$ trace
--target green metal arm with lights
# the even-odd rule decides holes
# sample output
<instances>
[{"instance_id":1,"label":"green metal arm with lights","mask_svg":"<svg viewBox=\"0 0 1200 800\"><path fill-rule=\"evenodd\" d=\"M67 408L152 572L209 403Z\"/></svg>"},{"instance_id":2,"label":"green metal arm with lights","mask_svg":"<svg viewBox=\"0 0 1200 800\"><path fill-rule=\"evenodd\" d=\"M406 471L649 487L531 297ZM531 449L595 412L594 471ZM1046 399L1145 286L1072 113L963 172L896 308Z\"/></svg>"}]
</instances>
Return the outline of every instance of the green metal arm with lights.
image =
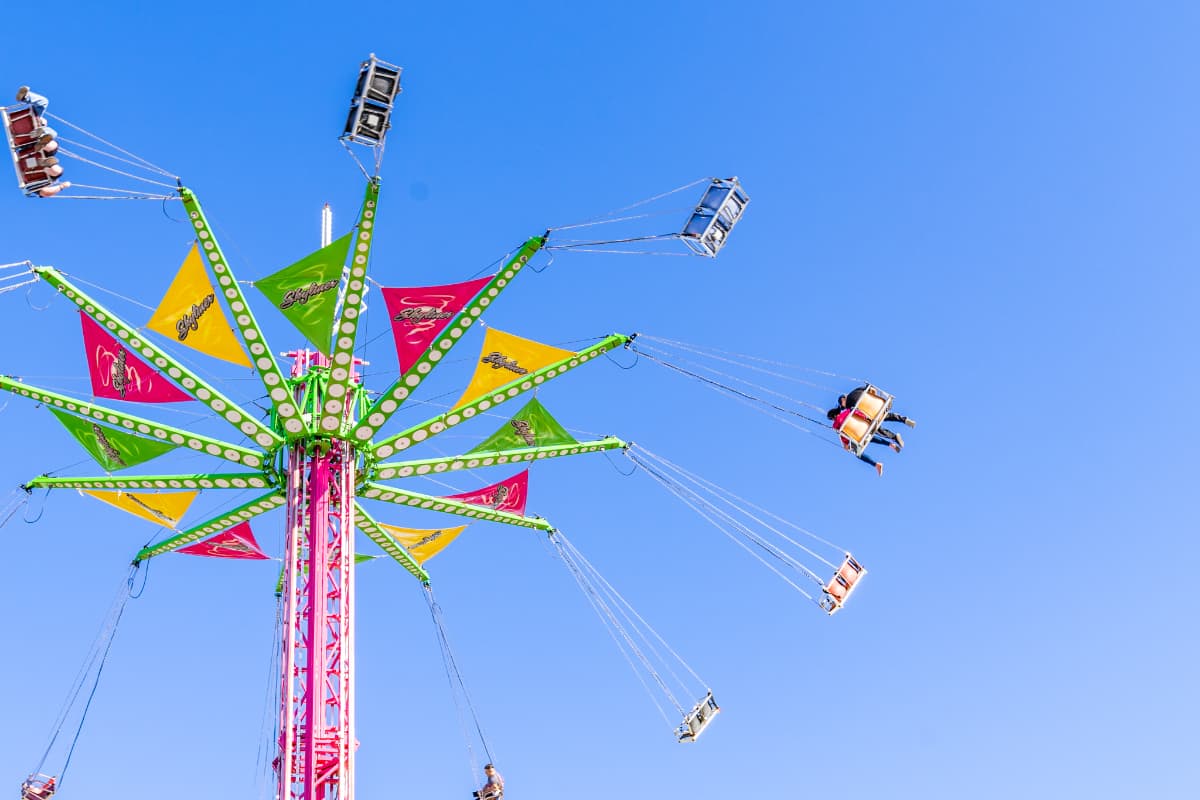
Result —
<instances>
[{"instance_id":1,"label":"green metal arm with lights","mask_svg":"<svg viewBox=\"0 0 1200 800\"><path fill-rule=\"evenodd\" d=\"M433 370L439 361L445 356L504 289L508 287L519 272L545 243L545 237L533 237L527 241L496 275L480 291L474 300L466 306L453 323L438 337L418 360L387 389L367 412L352 433L351 440L360 443L367 443Z\"/></svg>"},{"instance_id":2,"label":"green metal arm with lights","mask_svg":"<svg viewBox=\"0 0 1200 800\"><path fill-rule=\"evenodd\" d=\"M295 406L287 389L286 381L230 267L226 258L218 243L194 193L182 186L179 192L204 254L215 276L243 343L249 352L256 371L272 403L275 416L280 420L288 441L307 434L307 427Z\"/></svg>"},{"instance_id":3,"label":"green metal arm with lights","mask_svg":"<svg viewBox=\"0 0 1200 800\"><path fill-rule=\"evenodd\" d=\"M386 458L415 444L427 440L451 427L471 418L477 414L534 389L606 352L632 341L632 336L614 333L593 346L527 374L489 392L484 396L380 441L374 447L372 453L375 458Z\"/></svg>"}]
</instances>

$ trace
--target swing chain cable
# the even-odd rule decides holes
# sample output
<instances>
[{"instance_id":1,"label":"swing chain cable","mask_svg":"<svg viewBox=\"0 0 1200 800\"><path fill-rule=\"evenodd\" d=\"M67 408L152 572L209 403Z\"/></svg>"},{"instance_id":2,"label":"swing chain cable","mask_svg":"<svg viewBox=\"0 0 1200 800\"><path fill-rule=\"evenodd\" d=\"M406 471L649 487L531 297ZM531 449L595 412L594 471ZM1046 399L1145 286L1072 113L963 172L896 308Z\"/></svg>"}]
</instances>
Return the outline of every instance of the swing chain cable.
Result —
<instances>
[{"instance_id":1,"label":"swing chain cable","mask_svg":"<svg viewBox=\"0 0 1200 800\"><path fill-rule=\"evenodd\" d=\"M703 685L703 682L688 666L658 635L587 560L577 548L563 536L563 544L570 552L574 561L579 564L586 574L590 576L589 580L605 598L606 606L619 614L624 621L622 625L625 631L632 631L642 643L640 647L644 652L648 652L654 659L646 658L651 663L658 662L668 674L674 686L687 691L687 683L683 681L647 635L647 631L659 638L665 648ZM675 702L676 708L682 713L679 703Z\"/></svg>"},{"instance_id":2,"label":"swing chain cable","mask_svg":"<svg viewBox=\"0 0 1200 800\"><path fill-rule=\"evenodd\" d=\"M775 404L709 378L663 360L639 348L635 348L642 356L655 363L693 378L709 385L719 390L742 397L776 410L780 412L801 418L822 428L831 427L824 421L818 420L796 411Z\"/></svg>"},{"instance_id":3,"label":"swing chain cable","mask_svg":"<svg viewBox=\"0 0 1200 800\"><path fill-rule=\"evenodd\" d=\"M676 682L681 686L685 686L685 682L676 675L667 661L658 654L654 644L645 637L641 630L649 632L668 653L703 687L707 688L708 685L695 671L669 644L636 610L625 598L590 562L566 537L560 534L565 545L576 559L597 579L602 587L625 609L623 613L628 619L630 614L642 626L639 632L648 647L667 668Z\"/></svg>"},{"instance_id":4,"label":"swing chain cable","mask_svg":"<svg viewBox=\"0 0 1200 800\"><path fill-rule=\"evenodd\" d=\"M125 155L137 160L147 169L158 173L169 178L177 178L173 174L164 169L153 164L147 160L108 141L59 116L45 112L46 116L72 128L104 144Z\"/></svg>"},{"instance_id":5,"label":"swing chain cable","mask_svg":"<svg viewBox=\"0 0 1200 800\"><path fill-rule=\"evenodd\" d=\"M89 286L99 291L103 292L152 312L157 310L153 307L135 299L119 293L98 284L85 279L74 273L58 270L62 275L70 277L76 282Z\"/></svg>"},{"instance_id":6,"label":"swing chain cable","mask_svg":"<svg viewBox=\"0 0 1200 800\"><path fill-rule=\"evenodd\" d=\"M20 487L11 492L5 505L0 511L0 528L3 528L8 522L29 500L32 492Z\"/></svg>"},{"instance_id":7,"label":"swing chain cable","mask_svg":"<svg viewBox=\"0 0 1200 800\"><path fill-rule=\"evenodd\" d=\"M462 728L468 751L473 779L479 781L481 775L459 700L461 696L470 714L475 730L489 763L494 763L495 759L485 736L475 707L450 645L441 608L433 594L432 585L425 584L425 598L431 614L442 655L445 669Z\"/></svg>"},{"instance_id":8,"label":"swing chain cable","mask_svg":"<svg viewBox=\"0 0 1200 800\"><path fill-rule=\"evenodd\" d=\"M33 264L29 261L23 261L0 265L0 272L5 273L0 275L0 281L7 281L17 279L27 275L33 274ZM0 292L10 291L20 286L26 285L27 281L14 286L10 285L4 288L0 288Z\"/></svg>"},{"instance_id":9,"label":"swing chain cable","mask_svg":"<svg viewBox=\"0 0 1200 800\"><path fill-rule=\"evenodd\" d=\"M135 168L142 169L147 169L144 165L132 160L119 157L83 143L66 137L59 137L58 141L72 145L72 147L77 147L116 161L127 164ZM138 176L130 176L140 180L157 185L166 186L170 185ZM67 151L62 151L67 155L84 160L75 153Z\"/></svg>"},{"instance_id":10,"label":"swing chain cable","mask_svg":"<svg viewBox=\"0 0 1200 800\"><path fill-rule=\"evenodd\" d=\"M280 673L282 656L283 608L283 596L276 596L275 623L269 660L266 687L255 768L255 777L258 787L258 796L265 799L268 795L268 789L273 789L271 780L270 755L273 746L278 740L278 729L279 717L275 710L275 693L278 687L276 682Z\"/></svg>"},{"instance_id":11,"label":"swing chain cable","mask_svg":"<svg viewBox=\"0 0 1200 800\"><path fill-rule=\"evenodd\" d=\"M610 215L619 214L650 203L676 193L694 187L711 179L707 178L700 178L682 186L650 197L625 206L590 218L579 223L563 225L549 228L549 231L563 230L599 224L603 224Z\"/></svg>"},{"instance_id":12,"label":"swing chain cable","mask_svg":"<svg viewBox=\"0 0 1200 800\"><path fill-rule=\"evenodd\" d=\"M583 244L569 248L561 247L545 247L544 250L564 250L569 249L574 253L614 254L648 256L681 257L693 257L690 253L678 252L641 250L627 250L587 248ZM600 245L607 243L602 242L592 243Z\"/></svg>"},{"instance_id":13,"label":"swing chain cable","mask_svg":"<svg viewBox=\"0 0 1200 800\"><path fill-rule=\"evenodd\" d=\"M837 447L841 449L839 442L823 435L823 431L817 431L797 422L790 414L786 416L764 406L760 403L737 395L730 395L731 399L746 406L756 412L816 438L820 442Z\"/></svg>"},{"instance_id":14,"label":"swing chain cable","mask_svg":"<svg viewBox=\"0 0 1200 800\"><path fill-rule=\"evenodd\" d=\"M347 140L341 138L341 142L344 148L358 167L362 173L363 177L369 181L373 178L352 148Z\"/></svg>"},{"instance_id":15,"label":"swing chain cable","mask_svg":"<svg viewBox=\"0 0 1200 800\"><path fill-rule=\"evenodd\" d=\"M693 206L686 206L639 214L616 217L597 218L593 221L562 226L548 229L552 232L600 225L619 222L631 221L679 213L692 210ZM619 213L617 210L609 213Z\"/></svg>"},{"instance_id":16,"label":"swing chain cable","mask_svg":"<svg viewBox=\"0 0 1200 800\"><path fill-rule=\"evenodd\" d=\"M147 195L141 194L124 197L101 195L80 195L62 194L60 193L48 199L55 200L65 200L112 201L131 200L135 201L148 200L169 200L175 198L165 195ZM111 189L107 187L87 187L113 191L122 191L115 189ZM81 186L83 185L73 183L72 186Z\"/></svg>"},{"instance_id":17,"label":"swing chain cable","mask_svg":"<svg viewBox=\"0 0 1200 800\"><path fill-rule=\"evenodd\" d=\"M59 152L63 155L98 168L141 182L174 190L176 185L154 180L104 164L61 147ZM101 186L99 187L87 187L115 191L123 191L119 189Z\"/></svg>"},{"instance_id":18,"label":"swing chain cable","mask_svg":"<svg viewBox=\"0 0 1200 800\"><path fill-rule=\"evenodd\" d=\"M815 404L769 388L731 374L716 369L710 366L686 359L680 359L681 363L706 371L729 381L742 384L764 394L771 395L819 411L825 411L823 407ZM639 352L643 353L647 351L668 355L669 351L649 345L639 345ZM805 384L817 388L824 388L808 382L800 381ZM788 380L794 380L781 375L775 375ZM731 360L726 360L734 364L738 363Z\"/></svg>"},{"instance_id":19,"label":"swing chain cable","mask_svg":"<svg viewBox=\"0 0 1200 800\"><path fill-rule=\"evenodd\" d=\"M625 244L648 241L658 241L678 238L678 233L656 234L609 240L587 240L569 241L565 244L547 245L542 248L547 251L566 250L577 250L581 248L592 248L610 245ZM628 252L626 251L600 250L588 250L587 252ZM644 251L631 251L640 253ZM688 255L681 253L677 255ZM669 254L663 251L664 255Z\"/></svg>"},{"instance_id":20,"label":"swing chain cable","mask_svg":"<svg viewBox=\"0 0 1200 800\"><path fill-rule=\"evenodd\" d=\"M823 538L812 532L770 511L747 500L717 484L706 479L667 459L639 446L638 450L646 456L671 469L680 475L712 492L729 505L739 509L745 514L791 544L803 550L835 570L838 565L825 559L788 535L742 509L737 504L751 508L835 550L843 553L847 552L842 546Z\"/></svg>"},{"instance_id":21,"label":"swing chain cable","mask_svg":"<svg viewBox=\"0 0 1200 800\"><path fill-rule=\"evenodd\" d=\"M131 594L139 564L134 563L130 569L115 597L110 612L103 625L59 713L48 745L34 770L35 774L41 773L71 711L84 687L94 665L95 671L88 694L57 782L60 792L94 697L115 637L116 632Z\"/></svg>"},{"instance_id":22,"label":"swing chain cable","mask_svg":"<svg viewBox=\"0 0 1200 800\"><path fill-rule=\"evenodd\" d=\"M92 195L87 196L79 195L67 195L74 199L128 200L179 200L177 196L166 194L148 194L143 190L137 190L88 184L76 182L72 182L72 188L84 188L110 192L120 195L129 195L127 196Z\"/></svg>"},{"instance_id":23,"label":"swing chain cable","mask_svg":"<svg viewBox=\"0 0 1200 800\"><path fill-rule=\"evenodd\" d=\"M804 385L824 392L833 393L837 391L832 387L806 380L748 362L756 362L786 369L792 369L829 375L833 374L778 362L773 362L747 355L722 351L713 348L711 352L703 348L643 334L639 334L639 339L647 339L662 345L667 345L697 356L722 362L794 383ZM670 353L665 349L651 348L657 352ZM713 367L708 367L711 371L718 372ZM851 377L846 380L856 380Z\"/></svg>"},{"instance_id":24,"label":"swing chain cable","mask_svg":"<svg viewBox=\"0 0 1200 800\"><path fill-rule=\"evenodd\" d=\"M866 379L843 375L829 371L821 370L792 363L779 361L714 347L707 347L642 333L640 337L663 344L670 345L701 354L720 354L726 356L730 356L743 361L754 361L768 365L807 372L828 377L838 378L854 382L867 383ZM832 391L829 387L818 387L828 389Z\"/></svg>"},{"instance_id":25,"label":"swing chain cable","mask_svg":"<svg viewBox=\"0 0 1200 800\"><path fill-rule=\"evenodd\" d=\"M642 671L649 673L675 708L682 714L682 707L642 653L637 648L581 569L563 546L560 533L554 530L548 537L560 559L568 569L624 658L640 682L666 724L670 727L674 724L662 706L659 697L651 688ZM635 655L642 664L643 670L639 670L633 660Z\"/></svg>"},{"instance_id":26,"label":"swing chain cable","mask_svg":"<svg viewBox=\"0 0 1200 800\"><path fill-rule=\"evenodd\" d=\"M707 508L706 518L715 523L707 514L711 514L723 520L732 528L739 532L747 539L778 560L803 574L819 585L823 585L823 581L809 568L777 545L753 530L748 525L700 494L697 490L681 483L675 478L668 476L645 460L639 460L638 454L630 454L631 458L653 476L669 482L668 488L686 502L690 500L692 507L698 511L696 504ZM837 566L810 549L798 543L767 525L744 510L734 506L736 510L767 528L818 560L833 568Z\"/></svg>"},{"instance_id":27,"label":"swing chain cable","mask_svg":"<svg viewBox=\"0 0 1200 800\"><path fill-rule=\"evenodd\" d=\"M810 601L818 603L813 596L735 534L731 528L778 560L798 571L814 583L823 587L825 583L811 570L756 534L746 526L693 491L673 480L633 453L626 454L648 474L693 510L780 578Z\"/></svg>"},{"instance_id":28,"label":"swing chain cable","mask_svg":"<svg viewBox=\"0 0 1200 800\"><path fill-rule=\"evenodd\" d=\"M22 281L15 284L11 284L6 286L0 287L0 295L17 290L23 287L30 286L38 282L39 279L33 277L33 279Z\"/></svg>"}]
</instances>

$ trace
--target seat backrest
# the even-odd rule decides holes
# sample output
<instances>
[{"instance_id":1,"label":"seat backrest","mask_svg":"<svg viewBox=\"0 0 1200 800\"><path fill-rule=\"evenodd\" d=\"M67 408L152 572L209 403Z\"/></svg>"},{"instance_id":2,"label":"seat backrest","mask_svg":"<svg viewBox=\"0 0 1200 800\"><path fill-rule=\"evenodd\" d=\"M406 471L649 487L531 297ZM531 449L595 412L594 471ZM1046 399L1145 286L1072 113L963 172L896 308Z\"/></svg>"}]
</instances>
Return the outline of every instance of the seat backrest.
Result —
<instances>
[{"instance_id":1,"label":"seat backrest","mask_svg":"<svg viewBox=\"0 0 1200 800\"><path fill-rule=\"evenodd\" d=\"M870 425L870 421L852 413L844 419L839 431L843 435L857 443L862 444L868 435Z\"/></svg>"},{"instance_id":2,"label":"seat backrest","mask_svg":"<svg viewBox=\"0 0 1200 800\"><path fill-rule=\"evenodd\" d=\"M870 419L873 420L880 416L886 407L886 400L878 394L878 390L873 387L869 387L860 397L856 408Z\"/></svg>"},{"instance_id":3,"label":"seat backrest","mask_svg":"<svg viewBox=\"0 0 1200 800\"><path fill-rule=\"evenodd\" d=\"M7 127L10 133L12 147L22 147L36 141L37 137L35 133L41 126L40 121L31 108L26 108L13 112L5 112L7 119Z\"/></svg>"}]
</instances>

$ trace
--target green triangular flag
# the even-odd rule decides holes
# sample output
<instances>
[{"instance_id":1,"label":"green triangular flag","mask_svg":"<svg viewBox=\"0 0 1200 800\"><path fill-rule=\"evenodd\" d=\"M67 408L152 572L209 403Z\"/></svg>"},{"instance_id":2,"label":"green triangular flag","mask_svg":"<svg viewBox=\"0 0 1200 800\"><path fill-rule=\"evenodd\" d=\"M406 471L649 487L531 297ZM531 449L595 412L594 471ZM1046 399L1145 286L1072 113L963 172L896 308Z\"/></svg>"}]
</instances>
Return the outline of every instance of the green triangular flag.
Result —
<instances>
[{"instance_id":1,"label":"green triangular flag","mask_svg":"<svg viewBox=\"0 0 1200 800\"><path fill-rule=\"evenodd\" d=\"M347 234L301 260L267 277L257 280L254 284L288 319L304 336L326 354L331 351L332 333L340 280L353 234Z\"/></svg>"},{"instance_id":2,"label":"green triangular flag","mask_svg":"<svg viewBox=\"0 0 1200 800\"><path fill-rule=\"evenodd\" d=\"M176 448L175 444L142 438L121 429L99 424L91 420L79 418L51 408L52 412L67 429L106 471L111 472L141 464Z\"/></svg>"},{"instance_id":3,"label":"green triangular flag","mask_svg":"<svg viewBox=\"0 0 1200 800\"><path fill-rule=\"evenodd\" d=\"M529 447L574 444L578 442L557 422L537 399L533 398L507 423L481 444L468 453L492 452Z\"/></svg>"}]
</instances>

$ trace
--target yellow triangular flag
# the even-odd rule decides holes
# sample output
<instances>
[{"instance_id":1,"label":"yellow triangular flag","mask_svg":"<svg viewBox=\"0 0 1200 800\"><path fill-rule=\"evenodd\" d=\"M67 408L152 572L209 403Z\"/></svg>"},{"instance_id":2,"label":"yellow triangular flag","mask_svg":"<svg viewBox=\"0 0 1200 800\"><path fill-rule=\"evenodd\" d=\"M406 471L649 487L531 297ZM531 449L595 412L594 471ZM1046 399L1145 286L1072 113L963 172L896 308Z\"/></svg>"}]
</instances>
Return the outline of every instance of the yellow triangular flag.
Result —
<instances>
[{"instance_id":1,"label":"yellow triangular flag","mask_svg":"<svg viewBox=\"0 0 1200 800\"><path fill-rule=\"evenodd\" d=\"M555 362L575 356L575 352L546 345L497 330L489 327L486 332L479 362L472 380L454 407L458 408L485 395L489 392Z\"/></svg>"},{"instance_id":2,"label":"yellow triangular flag","mask_svg":"<svg viewBox=\"0 0 1200 800\"><path fill-rule=\"evenodd\" d=\"M413 529L381 524L379 526L389 532L413 557L418 563L422 564L440 552L464 531L467 525L454 528L436 529Z\"/></svg>"},{"instance_id":3,"label":"yellow triangular flag","mask_svg":"<svg viewBox=\"0 0 1200 800\"><path fill-rule=\"evenodd\" d=\"M173 530L197 496L199 491L164 493L134 493L119 491L82 490L83 492L120 509Z\"/></svg>"},{"instance_id":4,"label":"yellow triangular flag","mask_svg":"<svg viewBox=\"0 0 1200 800\"><path fill-rule=\"evenodd\" d=\"M205 354L247 367L252 365L234 335L203 265L197 245L193 244L178 273L148 324L148 328Z\"/></svg>"}]
</instances>

